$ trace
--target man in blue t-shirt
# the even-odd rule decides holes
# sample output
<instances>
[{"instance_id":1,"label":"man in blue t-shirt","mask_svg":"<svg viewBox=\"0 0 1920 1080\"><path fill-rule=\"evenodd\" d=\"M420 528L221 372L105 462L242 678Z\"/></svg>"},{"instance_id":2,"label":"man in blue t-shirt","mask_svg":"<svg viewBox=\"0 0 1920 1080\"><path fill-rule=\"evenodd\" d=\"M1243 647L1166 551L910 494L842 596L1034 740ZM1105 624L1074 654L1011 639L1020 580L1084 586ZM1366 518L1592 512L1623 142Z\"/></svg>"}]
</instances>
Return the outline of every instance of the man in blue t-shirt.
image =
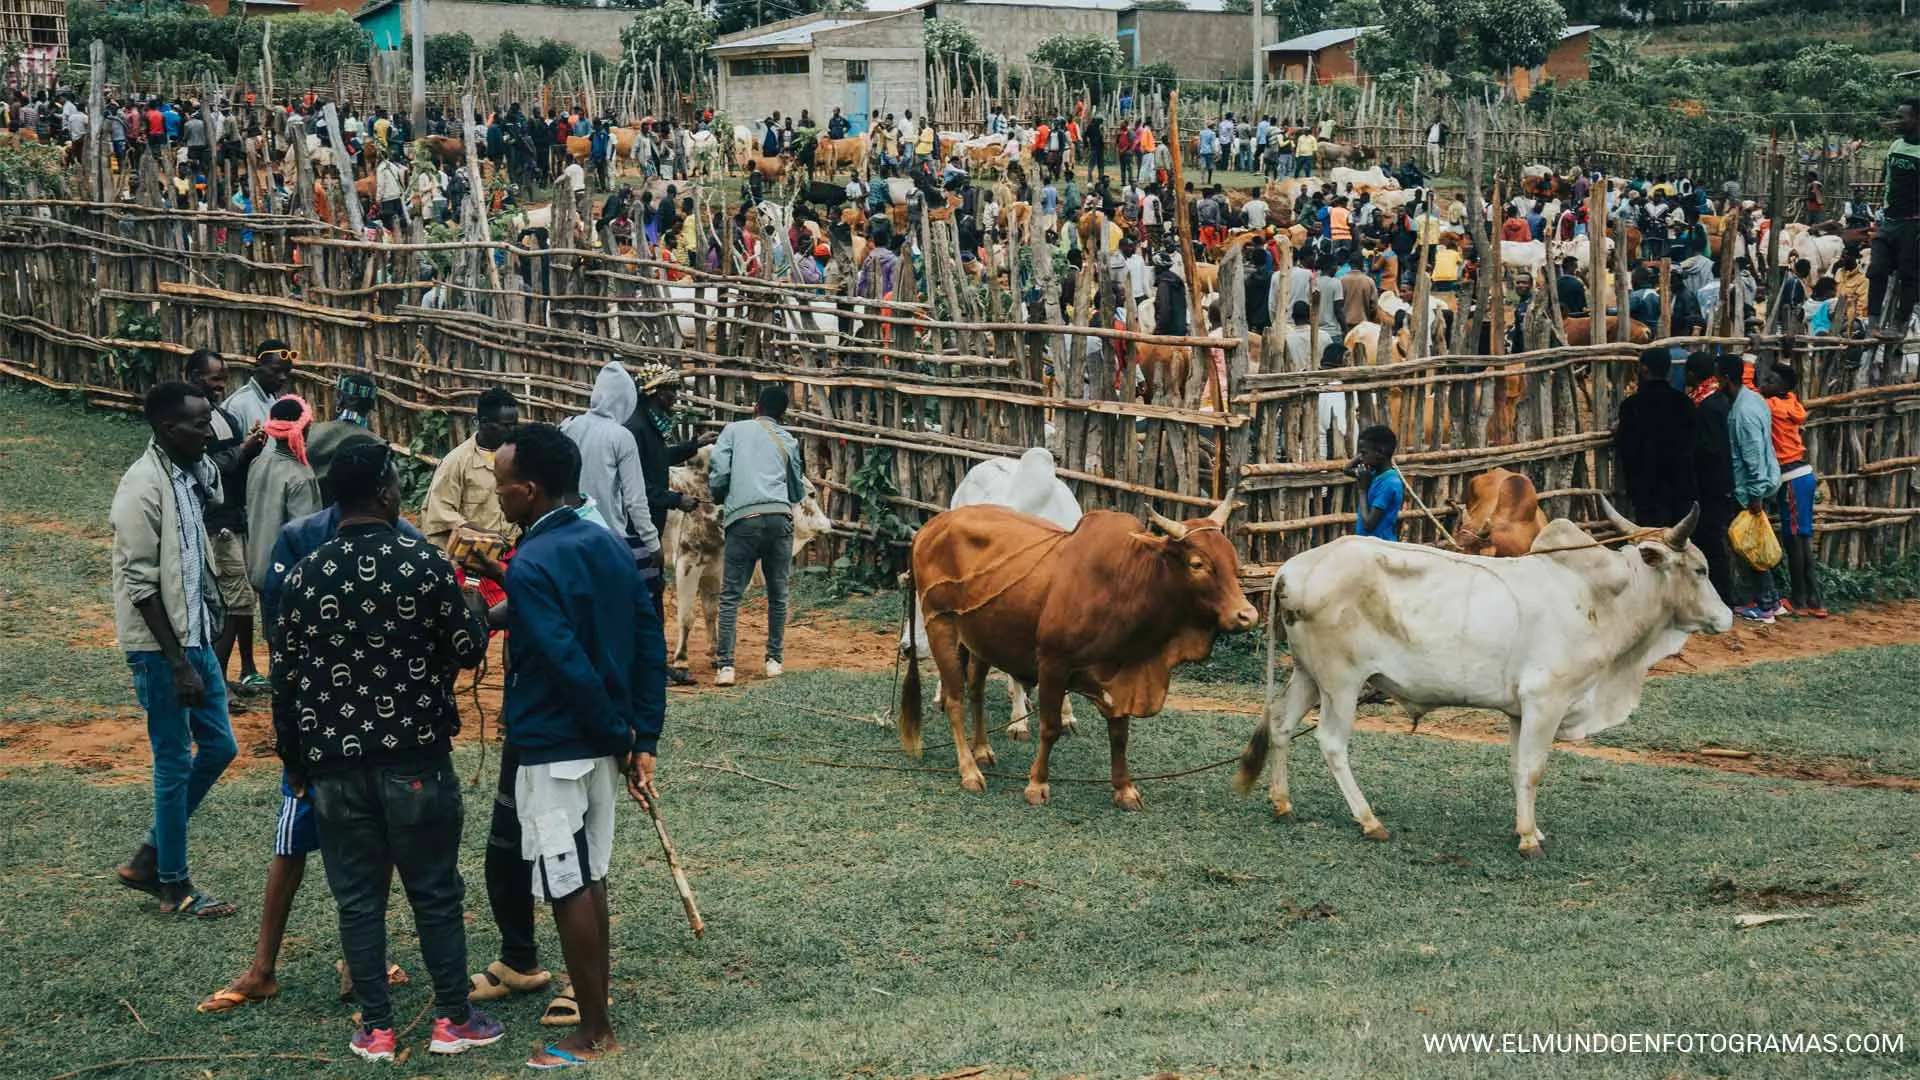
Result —
<instances>
[{"instance_id":1,"label":"man in blue t-shirt","mask_svg":"<svg viewBox=\"0 0 1920 1080\"><path fill-rule=\"evenodd\" d=\"M1393 431L1384 425L1373 425L1360 432L1358 440L1358 458L1344 470L1354 477L1365 494L1356 516L1356 534L1391 541L1398 541L1397 525L1405 495L1405 482L1391 462L1397 446L1397 439Z\"/></svg>"}]
</instances>

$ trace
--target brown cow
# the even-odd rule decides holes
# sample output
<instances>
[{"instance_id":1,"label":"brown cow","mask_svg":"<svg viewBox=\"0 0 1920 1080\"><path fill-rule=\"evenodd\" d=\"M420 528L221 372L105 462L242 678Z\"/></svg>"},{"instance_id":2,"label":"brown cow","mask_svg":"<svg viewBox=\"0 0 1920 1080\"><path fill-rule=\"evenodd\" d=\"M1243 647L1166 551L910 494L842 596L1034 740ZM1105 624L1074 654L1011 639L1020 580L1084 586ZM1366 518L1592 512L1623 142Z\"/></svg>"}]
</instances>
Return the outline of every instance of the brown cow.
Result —
<instances>
[{"instance_id":1,"label":"brown cow","mask_svg":"<svg viewBox=\"0 0 1920 1080\"><path fill-rule=\"evenodd\" d=\"M1454 545L1467 554L1496 557L1514 557L1525 554L1548 523L1545 513L1539 508L1536 487L1528 476L1503 468L1496 468L1472 478L1468 485L1468 504L1463 508L1457 507L1460 523L1453 537Z\"/></svg>"},{"instance_id":2,"label":"brown cow","mask_svg":"<svg viewBox=\"0 0 1920 1080\"><path fill-rule=\"evenodd\" d=\"M924 612L928 646L942 676L941 702L950 721L963 789L985 790L980 765L995 762L984 725L983 688L990 667L1037 688L1041 733L1024 796L1034 806L1049 802L1049 753L1062 731L1062 704L1069 689L1096 703L1108 722L1114 802L1124 809L1139 810L1141 800L1125 761L1130 718L1156 715L1165 703L1171 670L1178 662L1208 657L1217 633L1249 630L1259 618L1239 586L1239 562L1225 530L1233 505L1231 493L1209 516L1182 523L1148 512L1164 536L1154 536L1129 514L1089 512L1071 533L1042 519L990 504L966 506L939 514L918 532L912 546L908 621L916 601ZM899 726L903 748L917 759L923 749L917 643L903 684ZM973 718L973 744L968 742L962 693Z\"/></svg>"},{"instance_id":3,"label":"brown cow","mask_svg":"<svg viewBox=\"0 0 1920 1080\"><path fill-rule=\"evenodd\" d=\"M439 164L457 168L465 164L466 157L464 141L459 137L442 135L426 135L416 141L424 144L432 160Z\"/></svg>"},{"instance_id":4,"label":"brown cow","mask_svg":"<svg viewBox=\"0 0 1920 1080\"><path fill-rule=\"evenodd\" d=\"M1568 346L1584 346L1592 344L1592 319L1589 315L1564 319ZM1646 344L1652 341L1652 331L1645 324L1629 319L1631 326L1630 344ZM1617 313L1607 318L1607 334L1609 342L1621 342L1621 318Z\"/></svg>"}]
</instances>

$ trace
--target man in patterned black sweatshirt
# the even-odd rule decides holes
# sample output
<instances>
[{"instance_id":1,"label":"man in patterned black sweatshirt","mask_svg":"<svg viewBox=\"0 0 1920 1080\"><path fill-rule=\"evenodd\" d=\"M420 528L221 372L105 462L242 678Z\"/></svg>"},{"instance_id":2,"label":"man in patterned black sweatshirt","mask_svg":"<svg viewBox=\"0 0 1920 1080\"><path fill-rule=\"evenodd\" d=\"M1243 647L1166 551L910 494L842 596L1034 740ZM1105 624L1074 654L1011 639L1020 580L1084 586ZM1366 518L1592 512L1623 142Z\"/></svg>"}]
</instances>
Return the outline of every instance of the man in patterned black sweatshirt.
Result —
<instances>
[{"instance_id":1,"label":"man in patterned black sweatshirt","mask_svg":"<svg viewBox=\"0 0 1920 1080\"><path fill-rule=\"evenodd\" d=\"M397 869L406 890L433 985L437 1018L429 1050L449 1054L499 1041L502 1025L469 1006L462 881L457 864L464 808L449 752L460 722L452 691L455 670L477 666L487 650L487 629L464 596L442 551L396 531L401 495L391 447L368 441L340 449L330 468L330 483L341 513L338 532L293 568L283 583L280 629L273 637L273 712L276 746L295 794L310 789L329 884L337 902L343 949L363 1018L350 1049L367 1060L393 1060L396 1044L387 978L386 911L391 875Z\"/></svg>"}]
</instances>

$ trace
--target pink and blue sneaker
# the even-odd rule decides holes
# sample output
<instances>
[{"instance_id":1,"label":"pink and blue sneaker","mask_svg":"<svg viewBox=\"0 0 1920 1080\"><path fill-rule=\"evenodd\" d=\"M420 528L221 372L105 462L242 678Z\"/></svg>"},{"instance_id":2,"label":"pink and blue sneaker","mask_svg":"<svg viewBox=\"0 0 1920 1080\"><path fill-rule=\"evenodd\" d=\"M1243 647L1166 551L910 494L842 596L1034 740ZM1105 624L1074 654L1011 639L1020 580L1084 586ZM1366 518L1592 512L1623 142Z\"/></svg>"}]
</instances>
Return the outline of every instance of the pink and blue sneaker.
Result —
<instances>
[{"instance_id":1,"label":"pink and blue sneaker","mask_svg":"<svg viewBox=\"0 0 1920 1080\"><path fill-rule=\"evenodd\" d=\"M471 1048L484 1047L499 1042L504 1036L504 1027L501 1022L477 1009L470 1009L468 1018L464 1023L456 1024L449 1018L439 1018L435 1024L429 1049L432 1054L457 1054Z\"/></svg>"},{"instance_id":2,"label":"pink and blue sneaker","mask_svg":"<svg viewBox=\"0 0 1920 1080\"><path fill-rule=\"evenodd\" d=\"M392 1027L371 1028L361 1027L354 1035L350 1043L352 1052L363 1059L370 1061L393 1061L396 1054L396 1035Z\"/></svg>"}]
</instances>

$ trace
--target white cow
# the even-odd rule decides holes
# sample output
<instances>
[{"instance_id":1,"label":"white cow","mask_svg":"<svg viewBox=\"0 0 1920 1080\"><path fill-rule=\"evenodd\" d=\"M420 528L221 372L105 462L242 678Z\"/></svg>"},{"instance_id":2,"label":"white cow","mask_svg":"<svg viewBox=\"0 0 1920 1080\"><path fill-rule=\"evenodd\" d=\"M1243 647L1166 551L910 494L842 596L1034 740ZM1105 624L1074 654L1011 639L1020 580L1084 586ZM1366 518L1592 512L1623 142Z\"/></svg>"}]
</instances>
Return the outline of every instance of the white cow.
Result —
<instances>
[{"instance_id":1,"label":"white cow","mask_svg":"<svg viewBox=\"0 0 1920 1080\"><path fill-rule=\"evenodd\" d=\"M1071 490L1056 477L1054 457L1045 447L1027 449L1020 459L991 458L971 468L951 497L950 509L983 504L1003 506L1039 517L1069 530L1076 527L1083 513ZM1028 737L1030 711L1026 689L1009 675L1008 682L1012 722L1007 733L1018 741ZM931 659L925 624L918 605L914 605L914 626L903 634L899 648L904 655L917 643L920 659ZM1063 725L1072 730L1074 723L1070 701L1063 706Z\"/></svg>"},{"instance_id":2,"label":"white cow","mask_svg":"<svg viewBox=\"0 0 1920 1080\"><path fill-rule=\"evenodd\" d=\"M1542 530L1527 557L1486 558L1362 537L1345 537L1286 561L1270 589L1266 717L1242 757L1236 786L1249 791L1275 745L1269 796L1278 815L1291 813L1286 749L1306 713L1318 705L1320 748L1354 817L1370 839L1388 838L1351 774L1347 752L1358 696L1370 682L1418 717L1433 708L1455 706L1497 710L1508 714L1519 851L1526 858L1540 857L1544 837L1535 820L1535 798L1554 738L1578 740L1625 722L1639 703L1646 674L1654 662L1678 652L1691 632L1726 632L1733 614L1710 585L1706 559L1688 540L1699 516L1697 508L1682 523L1613 551L1599 545L1568 520L1555 520ZM1276 618L1285 630L1294 664L1283 704L1275 705L1272 633ZM1626 534L1642 532L1602 500L1609 522Z\"/></svg>"},{"instance_id":3,"label":"white cow","mask_svg":"<svg viewBox=\"0 0 1920 1080\"><path fill-rule=\"evenodd\" d=\"M697 602L702 612L710 651L717 644L718 601L722 583L724 540L720 507L715 505L708 481L712 447L703 447L686 464L669 469L669 488L699 501L699 507L691 512L670 510L663 542L663 559L673 566L677 633L674 663L685 663ZM831 531L833 523L820 506L814 484L807 480L803 500L793 505L793 556L797 556L815 538Z\"/></svg>"},{"instance_id":4,"label":"white cow","mask_svg":"<svg viewBox=\"0 0 1920 1080\"><path fill-rule=\"evenodd\" d=\"M1343 194L1397 190L1401 187L1397 180L1388 177L1378 165L1367 169L1356 169L1345 167L1335 167L1329 171L1329 181L1335 185L1336 191Z\"/></svg>"}]
</instances>

